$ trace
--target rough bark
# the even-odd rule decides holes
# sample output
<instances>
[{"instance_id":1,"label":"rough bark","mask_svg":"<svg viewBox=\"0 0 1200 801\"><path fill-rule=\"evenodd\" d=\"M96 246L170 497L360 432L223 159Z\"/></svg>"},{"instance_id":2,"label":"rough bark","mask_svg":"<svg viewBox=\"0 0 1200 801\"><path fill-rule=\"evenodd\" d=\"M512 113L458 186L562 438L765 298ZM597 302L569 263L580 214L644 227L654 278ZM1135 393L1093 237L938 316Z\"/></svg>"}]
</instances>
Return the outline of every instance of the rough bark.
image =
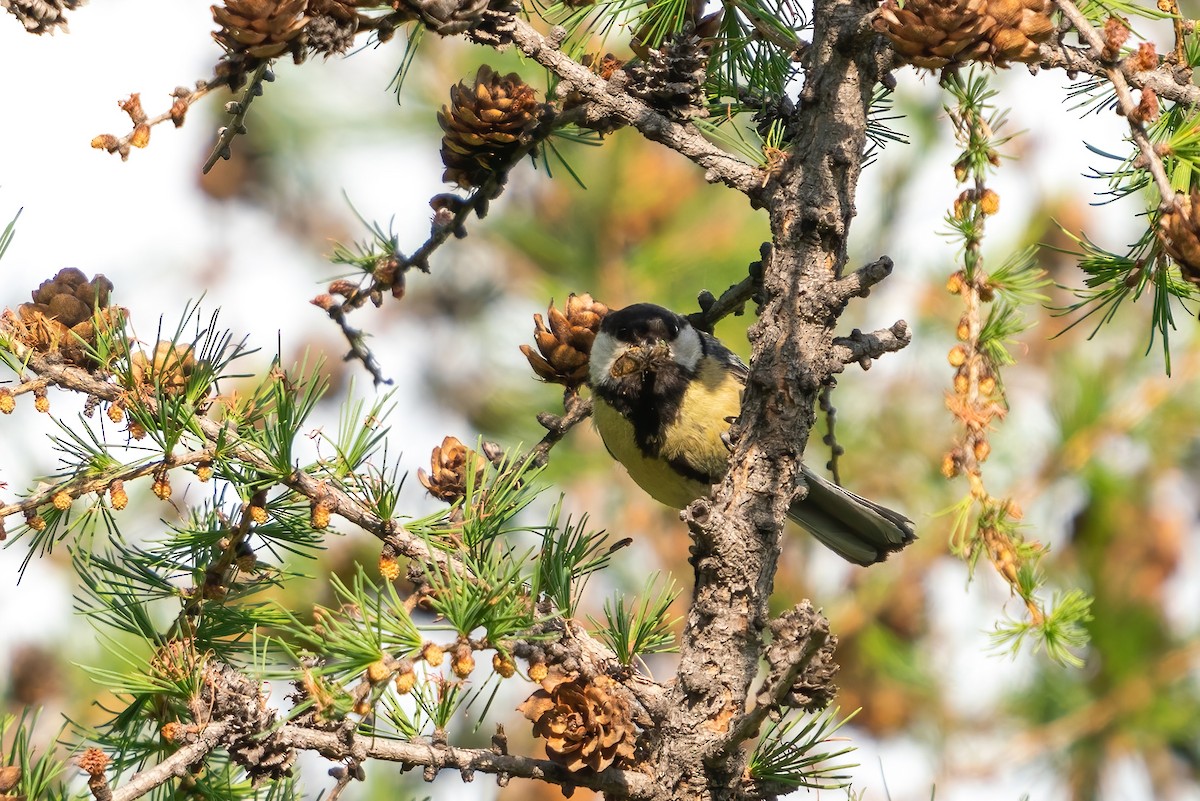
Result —
<instances>
[{"instance_id":1,"label":"rough bark","mask_svg":"<svg viewBox=\"0 0 1200 801\"><path fill-rule=\"evenodd\" d=\"M881 54L865 22L872 5L861 0L816 0L813 45L806 52L806 83L796 110L797 148L764 190L771 217L773 249L764 266L760 319L749 331L754 353L740 420L734 427L732 468L711 499L696 501L685 514L694 535L695 590L681 645L681 659L668 719L663 723L651 767L664 799L740 799L760 796L744 778L746 749L730 748L730 732L741 732L769 621L767 605L779 559L784 516L798 488L800 462L814 418L817 391L843 364L833 345L834 326L848 298L837 286L846 257L846 241L865 141L866 115L872 89L883 71Z\"/></svg>"}]
</instances>

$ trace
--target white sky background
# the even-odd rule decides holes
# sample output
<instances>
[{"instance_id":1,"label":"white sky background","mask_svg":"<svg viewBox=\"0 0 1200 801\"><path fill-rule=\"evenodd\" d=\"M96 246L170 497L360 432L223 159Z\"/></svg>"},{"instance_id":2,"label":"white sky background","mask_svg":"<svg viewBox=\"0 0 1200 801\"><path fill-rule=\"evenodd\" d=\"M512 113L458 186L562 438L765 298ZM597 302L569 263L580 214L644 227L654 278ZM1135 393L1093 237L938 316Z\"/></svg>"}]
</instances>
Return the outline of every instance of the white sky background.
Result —
<instances>
[{"instance_id":1,"label":"white sky background","mask_svg":"<svg viewBox=\"0 0 1200 801\"><path fill-rule=\"evenodd\" d=\"M195 112L182 129L156 125L148 149L133 152L128 163L87 146L95 134L127 132L128 120L116 102L138 91L150 116L168 108L171 89L207 74L216 55L209 4L135 0L104 0L73 12L70 35L29 37L5 14L0 25L0 226L24 206L14 243L0 265L0 307L24 302L33 287L66 265L110 277L141 338L152 340L159 313L171 327L187 301L209 291L205 308L222 307L222 323L264 350L261 366L274 350L277 330L289 357L315 334L336 360L343 350L334 327L307 303L334 271L262 211L244 204L220 209L197 190L195 174L213 136L212 118ZM395 219L401 242L412 248L428 234L428 197L443 189L434 149L413 149L403 137L342 129L332 135L312 168L313 191L324 192L327 206L341 208L344 189L367 220ZM1035 80L1015 69L1004 102L1015 106L1011 128L1029 130L1026 155L1036 167L1000 171L994 184L1002 199L1002 213L989 224L989 241L1003 241L1021 228L1035 191L1080 194L1097 188L1080 176L1099 159L1083 149L1077 115L1063 107L1059 77ZM997 590L981 579L969 593L963 589L961 568L928 578L943 650L933 657L966 715L985 714L989 703L1027 671L1027 664L987 655L983 627L995 618ZM858 201L862 226L886 203L901 204L905 239L888 245L898 273L872 305L873 328L903 316L928 276L905 266L929 264L931 247L944 249L946 266L954 259L954 246L937 236L945 206L957 191L946 155L930 159L940 167L923 174L905 198L880 199L877 184L890 159L912 157L894 144L865 175ZM278 67L280 89L287 84L333 115L350 108L372 115L400 114L386 85L399 57L396 50L362 53L347 61ZM32 636L49 642L69 625L70 591L52 572L35 565L20 588L13 585L21 548L0 550L0 664L5 664L13 642ZM395 377L406 424L394 430L395 452L425 454L451 427L441 411L416 403L421 356L411 348L387 346L383 334L404 331L383 315L364 310L356 322L382 336L375 343L388 375ZM929 752L906 740L879 745L857 735L857 784L867 799L926 800L940 767ZM1025 792L1038 801L1066 799L1066 791L1046 767L1033 766L996 781L936 787L938 801L1017 798ZM30 480L23 465L47 466L45 441L27 407L28 427L0 423L0 479L20 488ZM516 344L528 340L528 310L497 312L512 327L495 332L516 369L522 369ZM1123 122L1113 114L1087 119L1088 142L1122 153ZM1121 765L1114 773L1112 798L1150 798L1145 778L1137 766ZM943 759L973 761L1004 743L949 743ZM1118 248L1128 240L1128 210L1101 210L1113 221L1105 245ZM904 88L935 93L935 80L926 77L923 91L911 70L897 74ZM460 797L479 797L492 784L481 777ZM900 359L883 359L875 370L904 370ZM438 797L450 797L456 781L439 782ZM880 253L858 243L864 259ZM948 345L933 342L928 349L941 355ZM359 378L360 391L371 392L366 374Z\"/></svg>"}]
</instances>

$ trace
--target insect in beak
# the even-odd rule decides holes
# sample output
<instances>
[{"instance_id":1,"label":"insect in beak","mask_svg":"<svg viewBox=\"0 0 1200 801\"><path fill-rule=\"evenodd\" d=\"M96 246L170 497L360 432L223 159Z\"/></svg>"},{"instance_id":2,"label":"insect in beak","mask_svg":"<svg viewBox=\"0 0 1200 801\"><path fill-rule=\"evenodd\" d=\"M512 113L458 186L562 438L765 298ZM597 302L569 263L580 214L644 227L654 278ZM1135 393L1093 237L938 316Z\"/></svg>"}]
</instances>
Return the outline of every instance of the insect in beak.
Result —
<instances>
[{"instance_id":1,"label":"insect in beak","mask_svg":"<svg viewBox=\"0 0 1200 801\"><path fill-rule=\"evenodd\" d=\"M621 378L642 371L646 364L649 355L644 348L637 347L630 347L615 360L610 369L610 373L613 378Z\"/></svg>"},{"instance_id":2,"label":"insect in beak","mask_svg":"<svg viewBox=\"0 0 1200 801\"><path fill-rule=\"evenodd\" d=\"M660 341L651 346L632 346L616 359L610 369L610 373L613 378L621 378L635 373L644 372L656 362L661 361L670 357L670 347L668 343Z\"/></svg>"}]
</instances>

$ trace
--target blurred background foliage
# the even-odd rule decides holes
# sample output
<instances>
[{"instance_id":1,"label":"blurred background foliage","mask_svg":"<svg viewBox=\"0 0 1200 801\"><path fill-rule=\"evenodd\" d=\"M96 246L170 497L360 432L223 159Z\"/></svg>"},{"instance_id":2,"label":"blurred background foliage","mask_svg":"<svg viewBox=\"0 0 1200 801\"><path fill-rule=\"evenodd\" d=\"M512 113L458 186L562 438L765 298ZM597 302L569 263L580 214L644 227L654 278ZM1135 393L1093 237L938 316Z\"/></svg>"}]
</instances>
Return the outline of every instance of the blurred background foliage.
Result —
<instances>
[{"instance_id":1,"label":"blurred background foliage","mask_svg":"<svg viewBox=\"0 0 1200 801\"><path fill-rule=\"evenodd\" d=\"M1081 587L1095 597L1085 667L1074 671L1028 653L1012 658L992 647L986 633L1002 614L1023 614L989 570L974 577L948 551L949 509L965 490L938 469L956 430L943 402L953 372L944 359L961 309L944 288L956 256L938 233L955 191L938 88L901 72L893 123L911 142L887 146L864 176L850 267L887 253L897 260L896 275L851 309L845 324L870 329L904 318L915 331L913 346L863 372L852 367L834 391L843 478L853 491L903 510L917 521L920 542L879 568L854 570L798 534L788 546L775 589L779 610L803 596L823 607L839 637L841 710L862 709L847 732L862 749L855 783L865 798L925 798L1200 799L1200 549L1197 542L1200 406L1195 400L1200 368L1191 319L1179 320L1173 376L1166 378L1158 349L1146 352L1149 308L1131 305L1090 341L1088 323L1071 329L1047 307L1025 310L1037 323L1016 348L1018 364L1004 373L1012 410L993 437L988 481L1025 507L1026 535L1051 547L1046 563L1056 588ZM742 277L767 235L765 216L748 209L740 195L707 185L695 167L624 130L597 147L559 145L584 188L554 162L514 170L510 189L466 238L439 251L431 275L410 275L407 297L356 314L397 385L404 468L414 470L444 434L529 444L542 436L535 413L558 408L559 392L536 381L515 345L532 341L532 314L583 291L614 307L650 300L688 313L703 288L718 293ZM345 152L409 148L421 171L378 176L395 187L438 171L436 117L450 84L474 73L482 52L428 36L395 104L383 93L401 48L361 56L380 66L366 104L338 94L318 64L287 70L254 107L250 133L235 142L232 159L199 177L210 141L198 136L192 175L214 228L247 214L268 220L294 242L297 321L283 359L324 352L332 389L324 406L333 420L354 376L360 395L371 390L331 324L301 304L335 273L315 256L367 234L334 191ZM653 570L668 571L686 585L689 539L676 514L645 498L608 457L594 432L581 426L553 452L548 477L573 511L588 511L594 525L636 541L589 592L582 612L597 616L612 591L637 593ZM1031 243L1066 246L1063 232L1100 231L1114 248L1122 244L1121 213L1045 175L1054 152L1034 112L1033 131L1013 142L998 176L1003 209L984 246L991 264ZM76 652L41 643L9 647L0 677L7 708L41 704L88 721L105 701L75 667ZM416 778L371 768L360 798L559 798L554 786L519 782L501 791L485 780L462 786L451 776L426 789ZM231 243L186 266L216 306L242 286ZM375 564L376 542L350 532L305 571L350 579L356 563ZM753 309L722 322L717 335L744 356ZM292 609L335 602L317 580L277 598ZM1043 246L1038 261L1063 286L1080 281L1072 261ZM1030 99L1028 76L1003 76L1000 101L1019 108ZM222 98L196 109L188 126L215 128ZM512 56L491 63L537 84L537 72ZM164 507L140 496L125 517L164 517ZM433 504L412 480L403 495L415 515ZM808 462L826 462L823 419L809 444ZM32 453L22 468L35 475L54 469L49 453ZM522 722L509 724L514 750L535 748ZM59 555L60 577L34 577L65 589L70 565ZM486 744L488 731L452 735L460 744ZM512 708L527 692L514 689L492 709ZM256 345L272 350L271 331L248 331ZM650 670L669 675L671 656L653 657ZM1085 122L1068 135L1076 149L1090 135ZM1067 304L1070 294L1059 288L1049 306Z\"/></svg>"}]
</instances>

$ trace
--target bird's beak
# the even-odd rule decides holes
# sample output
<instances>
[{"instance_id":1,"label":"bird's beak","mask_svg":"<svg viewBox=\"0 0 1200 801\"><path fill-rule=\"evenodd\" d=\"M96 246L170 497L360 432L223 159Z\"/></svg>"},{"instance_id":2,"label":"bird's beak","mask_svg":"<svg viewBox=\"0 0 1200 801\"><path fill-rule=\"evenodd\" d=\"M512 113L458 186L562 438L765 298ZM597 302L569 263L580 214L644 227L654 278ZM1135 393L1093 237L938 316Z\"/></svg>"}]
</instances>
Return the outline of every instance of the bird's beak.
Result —
<instances>
[{"instance_id":1,"label":"bird's beak","mask_svg":"<svg viewBox=\"0 0 1200 801\"><path fill-rule=\"evenodd\" d=\"M670 347L666 342L660 341L651 346L631 346L614 361L609 373L614 378L620 378L646 370L659 360L670 357Z\"/></svg>"}]
</instances>

